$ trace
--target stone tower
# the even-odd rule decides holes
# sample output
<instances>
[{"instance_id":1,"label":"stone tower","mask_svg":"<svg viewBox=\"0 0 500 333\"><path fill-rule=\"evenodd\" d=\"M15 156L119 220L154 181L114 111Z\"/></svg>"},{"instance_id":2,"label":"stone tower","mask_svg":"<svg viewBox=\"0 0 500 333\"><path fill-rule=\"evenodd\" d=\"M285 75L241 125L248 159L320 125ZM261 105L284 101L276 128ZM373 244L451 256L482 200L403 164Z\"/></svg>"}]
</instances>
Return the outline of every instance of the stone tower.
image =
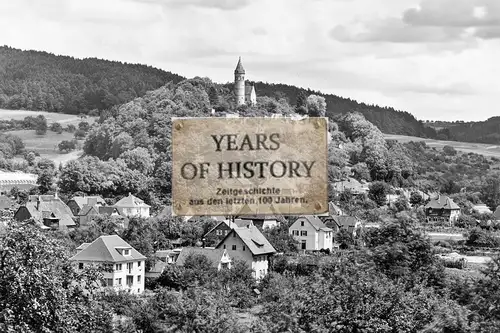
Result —
<instances>
[{"instance_id":1,"label":"stone tower","mask_svg":"<svg viewBox=\"0 0 500 333\"><path fill-rule=\"evenodd\" d=\"M237 103L237 107L238 106L245 104L245 71L242 65L241 61L241 57L240 56L238 63L234 72L235 77L234 90L236 98Z\"/></svg>"}]
</instances>

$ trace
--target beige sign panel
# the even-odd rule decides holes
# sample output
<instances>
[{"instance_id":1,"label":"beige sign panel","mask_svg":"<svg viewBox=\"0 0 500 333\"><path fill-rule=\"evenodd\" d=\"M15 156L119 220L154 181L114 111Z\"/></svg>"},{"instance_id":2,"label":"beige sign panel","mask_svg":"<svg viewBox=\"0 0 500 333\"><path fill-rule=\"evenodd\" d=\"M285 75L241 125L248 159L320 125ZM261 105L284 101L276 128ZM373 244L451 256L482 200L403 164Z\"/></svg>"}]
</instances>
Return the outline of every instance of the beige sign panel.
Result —
<instances>
[{"instance_id":1,"label":"beige sign panel","mask_svg":"<svg viewBox=\"0 0 500 333\"><path fill-rule=\"evenodd\" d=\"M328 211L327 198L327 118L306 118L298 120L289 118L173 118L172 138L173 156L172 185L173 198L173 214L183 216L196 216L203 215L220 216L266 214L294 215L299 214L320 214Z\"/></svg>"}]
</instances>

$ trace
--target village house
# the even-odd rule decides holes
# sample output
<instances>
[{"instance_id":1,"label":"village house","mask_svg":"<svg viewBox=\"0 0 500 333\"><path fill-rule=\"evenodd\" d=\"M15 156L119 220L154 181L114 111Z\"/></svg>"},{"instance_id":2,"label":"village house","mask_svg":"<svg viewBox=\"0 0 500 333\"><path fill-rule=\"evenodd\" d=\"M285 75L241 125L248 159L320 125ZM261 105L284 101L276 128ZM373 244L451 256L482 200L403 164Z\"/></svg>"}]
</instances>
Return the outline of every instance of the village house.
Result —
<instances>
[{"instance_id":1,"label":"village house","mask_svg":"<svg viewBox=\"0 0 500 333\"><path fill-rule=\"evenodd\" d=\"M347 179L335 182L330 183L330 187L337 196L341 193L347 190L351 192L352 194L356 196L360 195L367 194L369 190L369 183L365 182L362 183L352 177L348 177Z\"/></svg>"},{"instance_id":2,"label":"village house","mask_svg":"<svg viewBox=\"0 0 500 333\"><path fill-rule=\"evenodd\" d=\"M144 292L145 268L145 257L117 235L111 235L107 236L102 236L98 238L91 243L83 243L77 249L78 253L69 259L77 266L78 270L83 270L88 266L96 267L98 265L103 265L104 269L103 274L103 285L106 287L112 287L118 290L126 290L134 294L138 294Z\"/></svg>"},{"instance_id":3,"label":"village house","mask_svg":"<svg viewBox=\"0 0 500 333\"><path fill-rule=\"evenodd\" d=\"M116 207L110 206L104 206L94 205L96 206L85 205L82 210L81 209L77 215L77 219L79 223L79 226L86 226L92 221L93 221L95 217L101 215L110 216L117 219L115 222L123 228L128 227L128 219L120 213L120 212Z\"/></svg>"},{"instance_id":4,"label":"village house","mask_svg":"<svg viewBox=\"0 0 500 333\"><path fill-rule=\"evenodd\" d=\"M340 216L333 216L325 222L325 226L332 228L336 232L342 230L346 230L354 237L356 237L358 233L362 226L362 223L357 218L353 216L342 215Z\"/></svg>"},{"instance_id":5,"label":"village house","mask_svg":"<svg viewBox=\"0 0 500 333\"><path fill-rule=\"evenodd\" d=\"M254 225L250 225L246 228L233 228L216 247L216 249L226 249L230 258L234 261L239 260L246 262L253 271L252 275L255 279L259 280L267 274L269 269L269 257L277 252L262 233Z\"/></svg>"},{"instance_id":6,"label":"village house","mask_svg":"<svg viewBox=\"0 0 500 333\"><path fill-rule=\"evenodd\" d=\"M206 246L214 246L218 244L232 229L237 228L245 228L253 224L252 220L234 219L235 220L230 219L223 221L219 222L216 226L211 229L202 237Z\"/></svg>"},{"instance_id":7,"label":"village house","mask_svg":"<svg viewBox=\"0 0 500 333\"><path fill-rule=\"evenodd\" d=\"M246 215L244 216L240 216L239 219L246 220L251 220L255 226L261 229L278 227L280 224L276 216L272 215Z\"/></svg>"},{"instance_id":8,"label":"village house","mask_svg":"<svg viewBox=\"0 0 500 333\"><path fill-rule=\"evenodd\" d=\"M33 195L29 196L28 200L24 206L19 207L13 217L18 221L24 221L32 218L44 228L58 229L63 230L76 227L76 225L74 216L70 208L60 199L58 198L57 193L54 195Z\"/></svg>"},{"instance_id":9,"label":"village house","mask_svg":"<svg viewBox=\"0 0 500 333\"><path fill-rule=\"evenodd\" d=\"M491 214L493 213L486 204L477 204L472 207L472 210L480 214Z\"/></svg>"},{"instance_id":10,"label":"village house","mask_svg":"<svg viewBox=\"0 0 500 333\"><path fill-rule=\"evenodd\" d=\"M203 255L211 262L212 266L218 270L231 268L231 259L228 254L227 250L222 248L192 247L184 247L180 252L175 263L178 266L184 266L187 258L192 255Z\"/></svg>"},{"instance_id":11,"label":"village house","mask_svg":"<svg viewBox=\"0 0 500 333\"><path fill-rule=\"evenodd\" d=\"M78 216L81 210L86 206L91 206L89 207L98 206L106 206L106 203L102 197L98 196L75 196L67 202L68 208L69 206L74 216Z\"/></svg>"},{"instance_id":12,"label":"village house","mask_svg":"<svg viewBox=\"0 0 500 333\"><path fill-rule=\"evenodd\" d=\"M333 242L333 230L325 225L324 223L319 217L311 215L302 215L289 227L289 234L299 241L299 249L304 250L318 251L322 249L327 249L332 250Z\"/></svg>"},{"instance_id":13,"label":"village house","mask_svg":"<svg viewBox=\"0 0 500 333\"><path fill-rule=\"evenodd\" d=\"M130 194L117 202L112 206L117 208L121 215L129 217L141 217L146 218L150 217L150 206L148 205L142 200L136 197L129 193Z\"/></svg>"},{"instance_id":14,"label":"village house","mask_svg":"<svg viewBox=\"0 0 500 333\"><path fill-rule=\"evenodd\" d=\"M435 221L453 223L457 220L460 215L460 208L450 197L439 195L435 198L431 199L429 203L425 207L426 218L428 222Z\"/></svg>"},{"instance_id":15,"label":"village house","mask_svg":"<svg viewBox=\"0 0 500 333\"><path fill-rule=\"evenodd\" d=\"M171 265L175 263L179 255L182 250L180 247L176 249L168 250L160 250L156 251L155 256L156 258L155 263L145 274L146 278L156 278L160 276L163 272L166 266Z\"/></svg>"}]
</instances>

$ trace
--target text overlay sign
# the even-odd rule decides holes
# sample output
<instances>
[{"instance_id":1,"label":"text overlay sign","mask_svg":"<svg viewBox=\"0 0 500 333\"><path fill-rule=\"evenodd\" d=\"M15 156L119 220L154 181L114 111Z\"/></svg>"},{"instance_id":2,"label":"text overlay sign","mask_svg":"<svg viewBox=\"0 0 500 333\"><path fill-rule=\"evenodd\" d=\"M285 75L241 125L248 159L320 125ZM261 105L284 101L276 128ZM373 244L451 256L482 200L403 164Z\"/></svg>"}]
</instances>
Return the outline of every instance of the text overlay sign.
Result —
<instances>
[{"instance_id":1,"label":"text overlay sign","mask_svg":"<svg viewBox=\"0 0 500 333\"><path fill-rule=\"evenodd\" d=\"M327 118L320 117L297 120L289 118L174 118L172 132L173 162L172 177L173 209L174 215L187 216L198 216L202 215L217 216L266 214L275 215L320 214L328 211L327 198Z\"/></svg>"}]
</instances>

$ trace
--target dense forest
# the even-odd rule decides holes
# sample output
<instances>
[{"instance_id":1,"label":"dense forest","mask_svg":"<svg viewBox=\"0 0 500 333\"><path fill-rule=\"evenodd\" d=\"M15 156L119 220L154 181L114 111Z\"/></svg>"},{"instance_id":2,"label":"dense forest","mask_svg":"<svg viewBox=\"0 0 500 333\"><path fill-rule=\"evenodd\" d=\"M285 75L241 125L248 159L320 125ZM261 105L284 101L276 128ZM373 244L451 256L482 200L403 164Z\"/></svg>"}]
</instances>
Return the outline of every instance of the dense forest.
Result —
<instances>
[{"instance_id":1,"label":"dense forest","mask_svg":"<svg viewBox=\"0 0 500 333\"><path fill-rule=\"evenodd\" d=\"M285 97L290 104L296 105L301 95L308 96L312 94L324 97L326 101L327 105L326 115L330 117L336 114L342 114L354 111L361 113L369 121L375 125L384 133L414 136L432 138L436 138L436 131L432 128L426 126L409 113L402 111L398 111L390 107L383 107L361 103L349 98L345 98L331 94L325 94L315 90L301 88L284 84L275 84L260 82L249 82L255 85L257 96L280 97ZM226 83L225 88L232 88L232 83Z\"/></svg>"},{"instance_id":2,"label":"dense forest","mask_svg":"<svg viewBox=\"0 0 500 333\"><path fill-rule=\"evenodd\" d=\"M437 131L437 138L443 140L461 141L470 142L476 142L496 144L500 144L500 117L496 116L481 122L461 122L442 124L444 123L436 124L431 124Z\"/></svg>"},{"instance_id":3,"label":"dense forest","mask_svg":"<svg viewBox=\"0 0 500 333\"><path fill-rule=\"evenodd\" d=\"M74 114L87 113L92 110L104 110L116 105L125 103L137 97L143 96L147 91L156 89L168 82L180 82L183 78L178 75L148 66L96 59L97 58L77 59L67 56L58 56L46 52L32 51L24 51L3 45L0 49L0 108L36 110Z\"/></svg>"}]
</instances>

